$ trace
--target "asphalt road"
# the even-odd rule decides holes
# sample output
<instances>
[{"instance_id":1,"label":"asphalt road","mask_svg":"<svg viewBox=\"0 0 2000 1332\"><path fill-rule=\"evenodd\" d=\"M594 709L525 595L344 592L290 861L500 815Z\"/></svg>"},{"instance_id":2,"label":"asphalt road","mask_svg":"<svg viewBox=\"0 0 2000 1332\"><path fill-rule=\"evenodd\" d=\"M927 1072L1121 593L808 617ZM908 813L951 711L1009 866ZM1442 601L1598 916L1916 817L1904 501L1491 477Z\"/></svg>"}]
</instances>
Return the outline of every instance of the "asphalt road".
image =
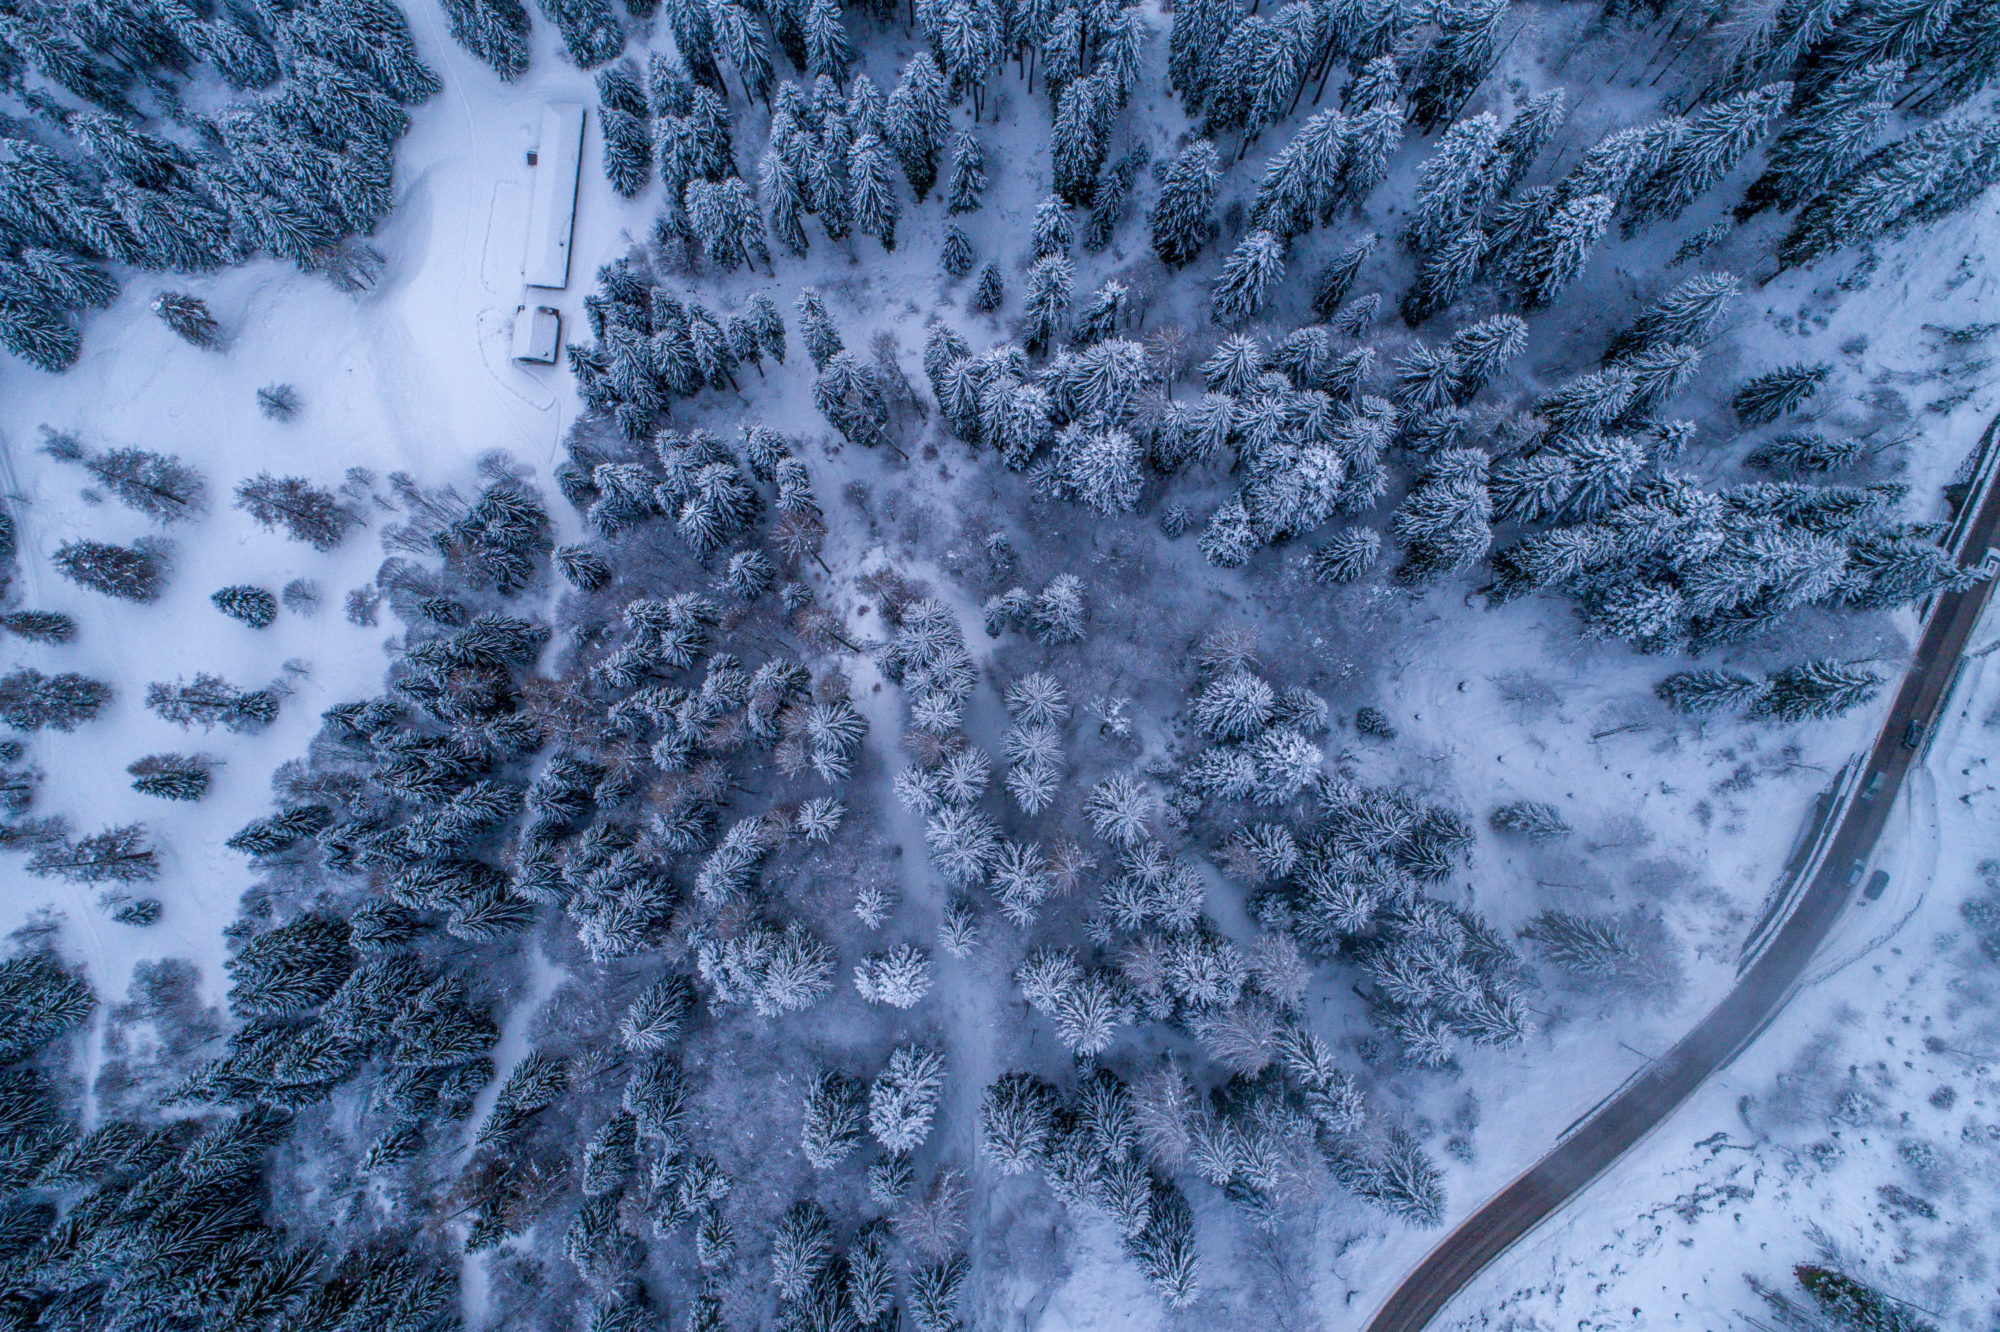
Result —
<instances>
[{"instance_id":1,"label":"asphalt road","mask_svg":"<svg viewBox=\"0 0 2000 1332\"><path fill-rule=\"evenodd\" d=\"M1816 872L1776 935L1721 1003L1675 1046L1597 1110L1572 1134L1448 1235L1404 1280L1374 1315L1367 1332L1420 1332L1474 1276L1574 1197L1685 1101L1705 1079L1729 1063L1782 1009L1842 910L1861 884L1850 877L1856 860L1871 855L1902 783L1921 751L1903 744L1911 721L1930 725L1940 709L1992 587L1990 579L1967 591L1939 596L1890 712L1845 805L1834 811L1839 822ZM1960 526L1959 563L1967 567L1983 560L2000 530L2000 490L1987 474L1976 511ZM1863 794L1879 773L1882 786L1872 797ZM1998 421L1982 443L1992 443Z\"/></svg>"}]
</instances>

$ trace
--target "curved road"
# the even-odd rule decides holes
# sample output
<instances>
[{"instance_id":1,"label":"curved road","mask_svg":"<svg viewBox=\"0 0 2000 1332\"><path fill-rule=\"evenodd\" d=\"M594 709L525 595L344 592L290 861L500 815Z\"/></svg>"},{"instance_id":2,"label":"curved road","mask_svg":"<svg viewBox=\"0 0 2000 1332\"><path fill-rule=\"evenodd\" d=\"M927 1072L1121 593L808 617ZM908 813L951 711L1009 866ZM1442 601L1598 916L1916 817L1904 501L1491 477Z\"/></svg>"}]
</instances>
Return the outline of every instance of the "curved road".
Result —
<instances>
[{"instance_id":1,"label":"curved road","mask_svg":"<svg viewBox=\"0 0 2000 1332\"><path fill-rule=\"evenodd\" d=\"M1579 1128L1453 1231L1407 1276L1374 1315L1367 1332L1420 1332L1477 1273L1580 1193L1635 1143L1674 1112L1706 1078L1729 1063L1784 1006L1857 885L1853 867L1872 853L1901 784L1922 752L1903 743L1911 722L1920 724L1925 735L1943 703L1992 586L1990 579L1964 592L1943 594L1930 606L1920 646L1862 771L1831 811L1838 822L1815 872L1785 921L1723 1001L1674 1047L1594 1112ZM1998 420L1983 437L1973 491L1954 528L1959 564L1970 567L1984 561L2000 527L2000 490L1992 482L2000 461L1993 456Z\"/></svg>"}]
</instances>

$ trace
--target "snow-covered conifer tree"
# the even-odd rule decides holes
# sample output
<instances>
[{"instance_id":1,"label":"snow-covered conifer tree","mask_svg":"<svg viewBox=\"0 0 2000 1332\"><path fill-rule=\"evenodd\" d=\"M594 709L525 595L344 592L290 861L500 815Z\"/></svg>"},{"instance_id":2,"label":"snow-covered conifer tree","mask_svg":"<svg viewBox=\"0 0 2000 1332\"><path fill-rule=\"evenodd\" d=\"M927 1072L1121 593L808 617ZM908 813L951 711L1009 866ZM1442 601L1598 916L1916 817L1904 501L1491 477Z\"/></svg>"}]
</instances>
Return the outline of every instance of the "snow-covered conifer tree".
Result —
<instances>
[{"instance_id":1,"label":"snow-covered conifer tree","mask_svg":"<svg viewBox=\"0 0 2000 1332\"><path fill-rule=\"evenodd\" d=\"M253 628L264 628L271 624L277 616L278 604L276 597L266 589L250 585L233 585L218 590L210 597L213 604L223 613Z\"/></svg>"},{"instance_id":2,"label":"snow-covered conifer tree","mask_svg":"<svg viewBox=\"0 0 2000 1332\"><path fill-rule=\"evenodd\" d=\"M876 236L882 241L885 251L893 251L900 206L894 190L888 153L879 139L871 133L863 133L854 140L849 157L849 178L853 193L851 208L855 226L862 234Z\"/></svg>"},{"instance_id":3,"label":"snow-covered conifer tree","mask_svg":"<svg viewBox=\"0 0 2000 1332\"><path fill-rule=\"evenodd\" d=\"M952 166L947 192L947 214L954 217L980 208L987 182L984 152L976 135L969 129L961 129L953 139Z\"/></svg>"},{"instance_id":4,"label":"snow-covered conifer tree","mask_svg":"<svg viewBox=\"0 0 2000 1332\"><path fill-rule=\"evenodd\" d=\"M1507 0L1448 0L1436 10L1437 33L1425 49L1411 77L1410 107L1412 120L1421 132L1428 133L1449 118L1485 78L1495 58L1499 26L1508 9Z\"/></svg>"},{"instance_id":5,"label":"snow-covered conifer tree","mask_svg":"<svg viewBox=\"0 0 2000 1332\"><path fill-rule=\"evenodd\" d=\"M1419 170L1410 224L1404 235L1414 250L1430 252L1478 220L1500 187L1500 118L1489 112L1458 122L1438 140L1438 148Z\"/></svg>"},{"instance_id":6,"label":"snow-covered conifer tree","mask_svg":"<svg viewBox=\"0 0 2000 1332\"><path fill-rule=\"evenodd\" d=\"M1717 668L1705 668L1674 673L1664 678L1656 686L1656 693L1672 710L1694 716L1708 715L1727 710L1743 710L1755 703L1767 690L1765 684L1741 673Z\"/></svg>"},{"instance_id":7,"label":"snow-covered conifer tree","mask_svg":"<svg viewBox=\"0 0 2000 1332\"><path fill-rule=\"evenodd\" d=\"M1074 268L1069 259L1058 254L1036 262L1030 271L1021 332L1024 344L1032 351L1044 349L1061 334L1067 321L1073 285Z\"/></svg>"},{"instance_id":8,"label":"snow-covered conifer tree","mask_svg":"<svg viewBox=\"0 0 2000 1332\"><path fill-rule=\"evenodd\" d=\"M884 132L919 203L923 202L937 179L939 158L949 126L949 106L943 77L929 52L919 52L906 64L902 78L886 104Z\"/></svg>"},{"instance_id":9,"label":"snow-covered conifer tree","mask_svg":"<svg viewBox=\"0 0 2000 1332\"><path fill-rule=\"evenodd\" d=\"M844 345L826 309L819 291L811 286L801 290L797 303L800 337L816 369L824 370L829 360L844 349Z\"/></svg>"},{"instance_id":10,"label":"snow-covered conifer tree","mask_svg":"<svg viewBox=\"0 0 2000 1332\"><path fill-rule=\"evenodd\" d=\"M1750 714L1786 722L1833 718L1873 699L1880 690L1883 677L1861 664L1815 659L1770 674L1763 692L1750 704Z\"/></svg>"},{"instance_id":11,"label":"snow-covered conifer tree","mask_svg":"<svg viewBox=\"0 0 2000 1332\"><path fill-rule=\"evenodd\" d=\"M1732 398L1732 406L1741 420L1748 425L1766 424L1796 412L1816 395L1831 374L1832 365L1823 363L1814 365L1795 365L1764 373L1745 382Z\"/></svg>"},{"instance_id":12,"label":"snow-covered conifer tree","mask_svg":"<svg viewBox=\"0 0 2000 1332\"><path fill-rule=\"evenodd\" d=\"M1886 124L1907 71L1902 60L1876 62L1843 74L1815 100L1799 109L1771 146L1763 172L1748 188L1734 216L1741 222L1768 208L1792 209L1833 187L1868 155L1878 134Z\"/></svg>"},{"instance_id":13,"label":"snow-covered conifer tree","mask_svg":"<svg viewBox=\"0 0 2000 1332\"><path fill-rule=\"evenodd\" d=\"M1098 176L1108 152L1110 133L1117 108L1116 92L1102 75L1094 74L1070 82L1062 91L1052 137L1053 179L1056 192L1071 206L1088 208L1094 201Z\"/></svg>"},{"instance_id":14,"label":"snow-covered conifer tree","mask_svg":"<svg viewBox=\"0 0 2000 1332\"><path fill-rule=\"evenodd\" d=\"M1725 310L1740 293L1741 283L1732 273L1699 274L1676 285L1637 318L1629 328L1613 339L1606 351L1606 361L1619 361L1638 351L1661 344L1684 344L1700 347L1710 340Z\"/></svg>"},{"instance_id":15,"label":"snow-covered conifer tree","mask_svg":"<svg viewBox=\"0 0 2000 1332\"><path fill-rule=\"evenodd\" d=\"M1550 215L1543 231L1526 243L1516 269L1522 283L1525 301L1530 310L1551 304L1580 273L1609 222L1614 206L1611 196L1594 193L1557 206Z\"/></svg>"},{"instance_id":16,"label":"snow-covered conifer tree","mask_svg":"<svg viewBox=\"0 0 2000 1332\"><path fill-rule=\"evenodd\" d=\"M1313 308L1315 316L1322 320L1331 320L1350 294L1362 267L1379 243L1379 238L1372 233L1366 233L1349 245L1316 275L1314 283Z\"/></svg>"},{"instance_id":17,"label":"snow-covered conifer tree","mask_svg":"<svg viewBox=\"0 0 2000 1332\"><path fill-rule=\"evenodd\" d=\"M1671 151L1650 175L1633 181L1627 199L1628 214L1624 225L1627 235L1651 220L1677 218L1689 205L1732 172L1790 103L1793 89L1790 83L1774 83L1727 97L1696 112L1675 139Z\"/></svg>"},{"instance_id":18,"label":"snow-covered conifer tree","mask_svg":"<svg viewBox=\"0 0 2000 1332\"><path fill-rule=\"evenodd\" d=\"M1510 194L1522 181L1542 150L1561 128L1568 115L1566 90L1556 88L1527 100L1510 118L1496 146L1503 162L1498 191L1503 196Z\"/></svg>"},{"instance_id":19,"label":"snow-covered conifer tree","mask_svg":"<svg viewBox=\"0 0 2000 1332\"><path fill-rule=\"evenodd\" d=\"M1370 528L1351 528L1336 534L1312 553L1309 563L1314 580L1324 584L1339 584L1357 581L1371 571L1379 558L1380 548L1380 534Z\"/></svg>"},{"instance_id":20,"label":"snow-covered conifer tree","mask_svg":"<svg viewBox=\"0 0 2000 1332\"><path fill-rule=\"evenodd\" d=\"M941 1053L915 1045L902 1045L893 1050L883 1071L874 1079L869 1090L868 1121L871 1132L888 1152L899 1155L911 1152L928 1137L947 1070Z\"/></svg>"},{"instance_id":21,"label":"snow-covered conifer tree","mask_svg":"<svg viewBox=\"0 0 2000 1332\"><path fill-rule=\"evenodd\" d=\"M901 1009L913 1008L930 990L933 983L933 965L927 953L913 944L905 943L885 952L868 955L854 970L854 987L865 1001Z\"/></svg>"},{"instance_id":22,"label":"snow-covered conifer tree","mask_svg":"<svg viewBox=\"0 0 2000 1332\"><path fill-rule=\"evenodd\" d=\"M1215 285L1212 301L1213 314L1217 323L1232 326L1245 322L1259 313L1270 298L1273 284L1283 277L1284 265L1284 243L1270 231L1257 230L1250 232L1227 258Z\"/></svg>"},{"instance_id":23,"label":"snow-covered conifer tree","mask_svg":"<svg viewBox=\"0 0 2000 1332\"><path fill-rule=\"evenodd\" d=\"M1150 218L1153 247L1160 260L1172 268L1180 268L1191 262L1208 239L1213 225L1212 213L1220 186L1219 162L1213 145L1206 138L1192 143L1169 164L1161 177L1161 191Z\"/></svg>"},{"instance_id":24,"label":"snow-covered conifer tree","mask_svg":"<svg viewBox=\"0 0 2000 1332\"><path fill-rule=\"evenodd\" d=\"M1004 285L1000 268L997 264L989 262L983 268L972 299L972 309L982 313L992 313L998 310L1004 299Z\"/></svg>"}]
</instances>

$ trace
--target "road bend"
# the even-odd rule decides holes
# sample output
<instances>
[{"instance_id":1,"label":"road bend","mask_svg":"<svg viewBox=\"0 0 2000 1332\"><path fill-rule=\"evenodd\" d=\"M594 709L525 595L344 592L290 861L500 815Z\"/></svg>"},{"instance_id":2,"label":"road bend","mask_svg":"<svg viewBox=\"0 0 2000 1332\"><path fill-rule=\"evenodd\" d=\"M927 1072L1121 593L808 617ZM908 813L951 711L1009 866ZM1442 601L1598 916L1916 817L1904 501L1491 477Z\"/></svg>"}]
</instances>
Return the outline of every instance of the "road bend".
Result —
<instances>
[{"instance_id":1,"label":"road bend","mask_svg":"<svg viewBox=\"0 0 2000 1332\"><path fill-rule=\"evenodd\" d=\"M1541 1159L1444 1238L1377 1309L1367 1332L1420 1332L1481 1270L1574 1198L1752 1041L1788 1001L1839 915L1855 892L1904 780L1921 757L1923 742L1942 706L1993 585L1988 579L1965 591L1940 594L1928 608L1920 645L1860 774L1831 813L1839 822L1790 913L1722 1001L1665 1055L1644 1070ZM1984 562L2000 529L2000 449L1995 449L1998 419L1983 436L1970 492L1954 526L1957 563L1967 568Z\"/></svg>"}]
</instances>

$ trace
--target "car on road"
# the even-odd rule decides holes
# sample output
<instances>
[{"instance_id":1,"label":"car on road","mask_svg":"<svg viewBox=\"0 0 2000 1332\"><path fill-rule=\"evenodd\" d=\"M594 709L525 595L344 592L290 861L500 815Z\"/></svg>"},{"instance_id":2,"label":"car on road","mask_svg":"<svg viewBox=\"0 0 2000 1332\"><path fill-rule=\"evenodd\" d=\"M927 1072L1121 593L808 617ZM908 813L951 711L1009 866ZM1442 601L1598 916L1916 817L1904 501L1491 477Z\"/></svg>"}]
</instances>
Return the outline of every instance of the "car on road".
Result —
<instances>
[{"instance_id":1,"label":"car on road","mask_svg":"<svg viewBox=\"0 0 2000 1332\"><path fill-rule=\"evenodd\" d=\"M1850 888L1860 881L1866 869L1866 859L1862 857L1856 857L1853 862L1846 876L1845 883Z\"/></svg>"},{"instance_id":2,"label":"car on road","mask_svg":"<svg viewBox=\"0 0 2000 1332\"><path fill-rule=\"evenodd\" d=\"M1870 877L1862 894L1863 900L1872 902L1879 899L1883 894L1889 882L1889 874L1884 870L1878 870Z\"/></svg>"},{"instance_id":3,"label":"car on road","mask_svg":"<svg viewBox=\"0 0 2000 1332\"><path fill-rule=\"evenodd\" d=\"M1925 725L1921 720L1913 719L1907 723L1903 734L1902 741L1903 748L1916 749L1921 746L1925 737L1926 729Z\"/></svg>"},{"instance_id":4,"label":"car on road","mask_svg":"<svg viewBox=\"0 0 2000 1332\"><path fill-rule=\"evenodd\" d=\"M1866 800L1872 800L1879 794L1885 784L1886 778L1886 772L1878 771L1872 775L1864 786L1860 794L1860 798Z\"/></svg>"}]
</instances>

